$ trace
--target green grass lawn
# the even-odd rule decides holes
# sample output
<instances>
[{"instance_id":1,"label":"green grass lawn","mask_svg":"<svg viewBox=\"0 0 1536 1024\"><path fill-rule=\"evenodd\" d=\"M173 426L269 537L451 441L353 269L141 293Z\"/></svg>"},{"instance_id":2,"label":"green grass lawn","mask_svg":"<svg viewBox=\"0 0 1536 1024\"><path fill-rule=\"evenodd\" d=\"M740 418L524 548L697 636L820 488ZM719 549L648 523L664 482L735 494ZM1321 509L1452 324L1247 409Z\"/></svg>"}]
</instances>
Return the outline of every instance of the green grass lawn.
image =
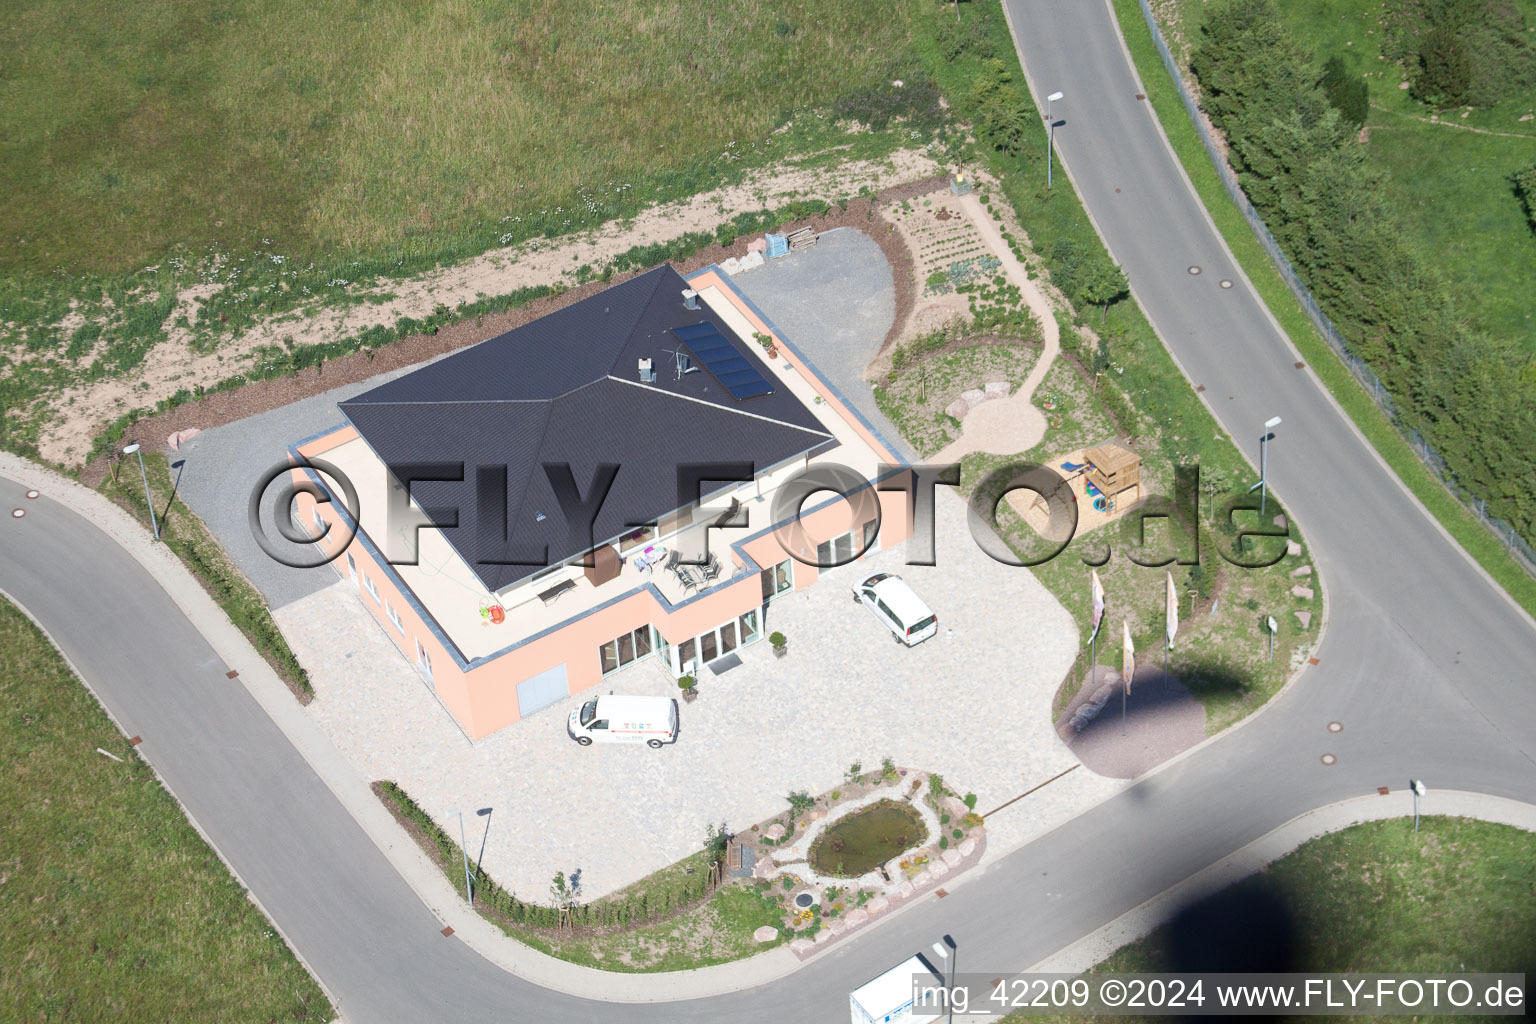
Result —
<instances>
[{"instance_id":1,"label":"green grass lawn","mask_svg":"<svg viewBox=\"0 0 1536 1024\"><path fill-rule=\"evenodd\" d=\"M1200 907L1215 908L1270 898L1287 909L1297 942L1295 971L1432 973L1529 972L1536 966L1536 836L1520 829L1463 818L1426 817L1416 835L1408 818L1367 823L1310 841L1261 872L1208 899ZM1200 964L1174 965L1171 929L1166 925L1109 956L1088 974L1202 969ZM1019 1016L1006 1019L1022 1023L1048 1018ZM1058 1017L1062 1021L1088 1018Z\"/></svg>"},{"instance_id":2,"label":"green grass lawn","mask_svg":"<svg viewBox=\"0 0 1536 1024\"><path fill-rule=\"evenodd\" d=\"M1318 0L1308 3L1277 3L1274 8L1321 68L1324 61L1337 55L1352 74L1365 75L1372 105L1366 154L1368 170L1379 179L1422 250L1449 284L1462 314L1474 319L1490 335L1519 342L1536 355L1536 321L1532 308L1532 282L1536 280L1536 237L1508 180L1513 171L1536 164L1536 120L1519 120L1536 110L1536 90L1506 97L1487 109L1441 111L1417 100L1398 84L1408 79L1403 67L1381 58L1383 35L1380 0ZM1185 0L1178 7L1185 39L1197 43L1203 4ZM1536 0L1515 0L1528 26L1536 26ZM1504 134L1480 134L1454 125ZM1124 25L1126 5L1117 5ZM1429 123L1431 115L1447 124Z\"/></svg>"},{"instance_id":3,"label":"green grass lawn","mask_svg":"<svg viewBox=\"0 0 1536 1024\"><path fill-rule=\"evenodd\" d=\"M813 106L828 108L903 74L910 6L890 0L829 6L804 0L720 6L707 0L488 4L456 0L369 3L364 0L229 0L200 6L161 0L131 6L17 0L0 26L0 206L0 274L123 273L165 259L174 248L244 250L264 242L293 261L356 247L372 252L502 219L521 236L590 222L591 208L622 210L653 199L691 194L729 177L733 166L764 162L794 150L797 137L771 134L800 111L814 133Z\"/></svg>"},{"instance_id":4,"label":"green grass lawn","mask_svg":"<svg viewBox=\"0 0 1536 1024\"><path fill-rule=\"evenodd\" d=\"M0 600L0 764L5 765L0 795L5 826L0 832L0 1008L0 1018L15 1021L330 1021L335 1015L322 992L184 816L180 808L35 626L18 609ZM105 749L123 760L112 761L95 750Z\"/></svg>"},{"instance_id":5,"label":"green grass lawn","mask_svg":"<svg viewBox=\"0 0 1536 1024\"><path fill-rule=\"evenodd\" d=\"M1162 64L1136 0L1112 0L1120 27L1152 106L1174 150L1211 217L1260 296L1319 378L1390 467L1453 537L1527 612L1536 616L1536 581L1506 552L1504 545L1431 475L1394 426L1316 332L1294 295L1289 291L1221 183L1183 107L1175 87ZM1185 21L1184 38L1190 38L1190 22Z\"/></svg>"}]
</instances>

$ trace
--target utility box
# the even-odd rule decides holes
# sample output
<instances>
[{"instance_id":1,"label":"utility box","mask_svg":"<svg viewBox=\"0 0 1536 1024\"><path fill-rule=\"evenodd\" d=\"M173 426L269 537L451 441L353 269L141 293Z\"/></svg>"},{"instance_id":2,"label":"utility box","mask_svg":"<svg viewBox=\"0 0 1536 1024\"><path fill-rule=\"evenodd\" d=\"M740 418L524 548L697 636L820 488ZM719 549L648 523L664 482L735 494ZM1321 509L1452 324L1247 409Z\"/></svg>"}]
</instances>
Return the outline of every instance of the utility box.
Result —
<instances>
[{"instance_id":1,"label":"utility box","mask_svg":"<svg viewBox=\"0 0 1536 1024\"><path fill-rule=\"evenodd\" d=\"M766 255L770 259L786 256L790 250L786 236L769 233L764 236L767 243L767 250Z\"/></svg>"}]
</instances>

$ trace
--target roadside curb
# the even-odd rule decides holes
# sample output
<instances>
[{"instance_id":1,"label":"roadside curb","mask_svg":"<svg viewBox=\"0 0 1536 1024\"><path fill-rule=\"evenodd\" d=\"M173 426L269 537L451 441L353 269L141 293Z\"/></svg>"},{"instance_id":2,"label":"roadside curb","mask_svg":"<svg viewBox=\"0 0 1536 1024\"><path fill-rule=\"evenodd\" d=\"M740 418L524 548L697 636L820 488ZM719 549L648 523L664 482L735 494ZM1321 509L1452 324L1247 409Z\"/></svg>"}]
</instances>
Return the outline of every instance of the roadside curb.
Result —
<instances>
[{"instance_id":1,"label":"roadside curb","mask_svg":"<svg viewBox=\"0 0 1536 1024\"><path fill-rule=\"evenodd\" d=\"M1176 915L1184 907L1252 875L1311 840L1357 824L1413 816L1412 795L1408 789L1387 794L1353 797L1305 812L1169 888L1047 958L1027 968L1029 973L1082 973L1124 945L1141 938ZM1468 817L1536 832L1536 805L1506 798L1459 790L1433 790L1424 798L1420 809L1423 814Z\"/></svg>"}]
</instances>

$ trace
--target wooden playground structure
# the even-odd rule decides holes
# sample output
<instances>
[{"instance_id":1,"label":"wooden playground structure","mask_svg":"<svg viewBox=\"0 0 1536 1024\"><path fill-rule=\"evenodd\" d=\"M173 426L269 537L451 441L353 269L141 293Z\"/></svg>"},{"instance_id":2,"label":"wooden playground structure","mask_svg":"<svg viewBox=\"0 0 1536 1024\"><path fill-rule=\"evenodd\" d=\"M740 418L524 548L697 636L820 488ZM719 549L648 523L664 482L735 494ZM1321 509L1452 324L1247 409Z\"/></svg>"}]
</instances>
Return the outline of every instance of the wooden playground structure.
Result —
<instances>
[{"instance_id":1,"label":"wooden playground structure","mask_svg":"<svg viewBox=\"0 0 1536 1024\"><path fill-rule=\"evenodd\" d=\"M1066 540L1065 502L1076 502L1078 516L1075 535L1082 536L1122 516L1142 500L1141 456L1116 443L1108 442L1090 448L1077 450L1047 464L1063 476L1065 483L1058 494L1048 496L1025 490L1012 491L1006 500L1037 534L1050 541Z\"/></svg>"}]
</instances>

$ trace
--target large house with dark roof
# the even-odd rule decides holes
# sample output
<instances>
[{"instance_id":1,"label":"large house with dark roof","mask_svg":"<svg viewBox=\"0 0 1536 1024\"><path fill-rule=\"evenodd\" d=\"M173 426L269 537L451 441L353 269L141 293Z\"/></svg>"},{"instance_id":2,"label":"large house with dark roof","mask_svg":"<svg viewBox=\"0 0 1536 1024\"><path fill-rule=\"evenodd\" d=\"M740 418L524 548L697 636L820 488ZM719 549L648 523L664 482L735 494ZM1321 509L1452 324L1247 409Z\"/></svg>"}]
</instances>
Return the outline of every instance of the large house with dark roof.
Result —
<instances>
[{"instance_id":1,"label":"large house with dark roof","mask_svg":"<svg viewBox=\"0 0 1536 1024\"><path fill-rule=\"evenodd\" d=\"M334 564L469 736L480 738L642 661L653 661L673 677L696 673L761 640L769 602L811 583L832 564L908 538L911 529L904 492L877 488L900 459L714 267L686 279L665 265L341 403L346 422L291 449L296 457L321 459L345 472L359 494L356 522L337 499L303 506ZM774 498L782 484L823 463L851 469L867 483L860 494L809 502L795 519L774 522ZM312 469L295 472L325 486L325 478ZM772 338L774 357L752 340Z\"/></svg>"}]
</instances>

